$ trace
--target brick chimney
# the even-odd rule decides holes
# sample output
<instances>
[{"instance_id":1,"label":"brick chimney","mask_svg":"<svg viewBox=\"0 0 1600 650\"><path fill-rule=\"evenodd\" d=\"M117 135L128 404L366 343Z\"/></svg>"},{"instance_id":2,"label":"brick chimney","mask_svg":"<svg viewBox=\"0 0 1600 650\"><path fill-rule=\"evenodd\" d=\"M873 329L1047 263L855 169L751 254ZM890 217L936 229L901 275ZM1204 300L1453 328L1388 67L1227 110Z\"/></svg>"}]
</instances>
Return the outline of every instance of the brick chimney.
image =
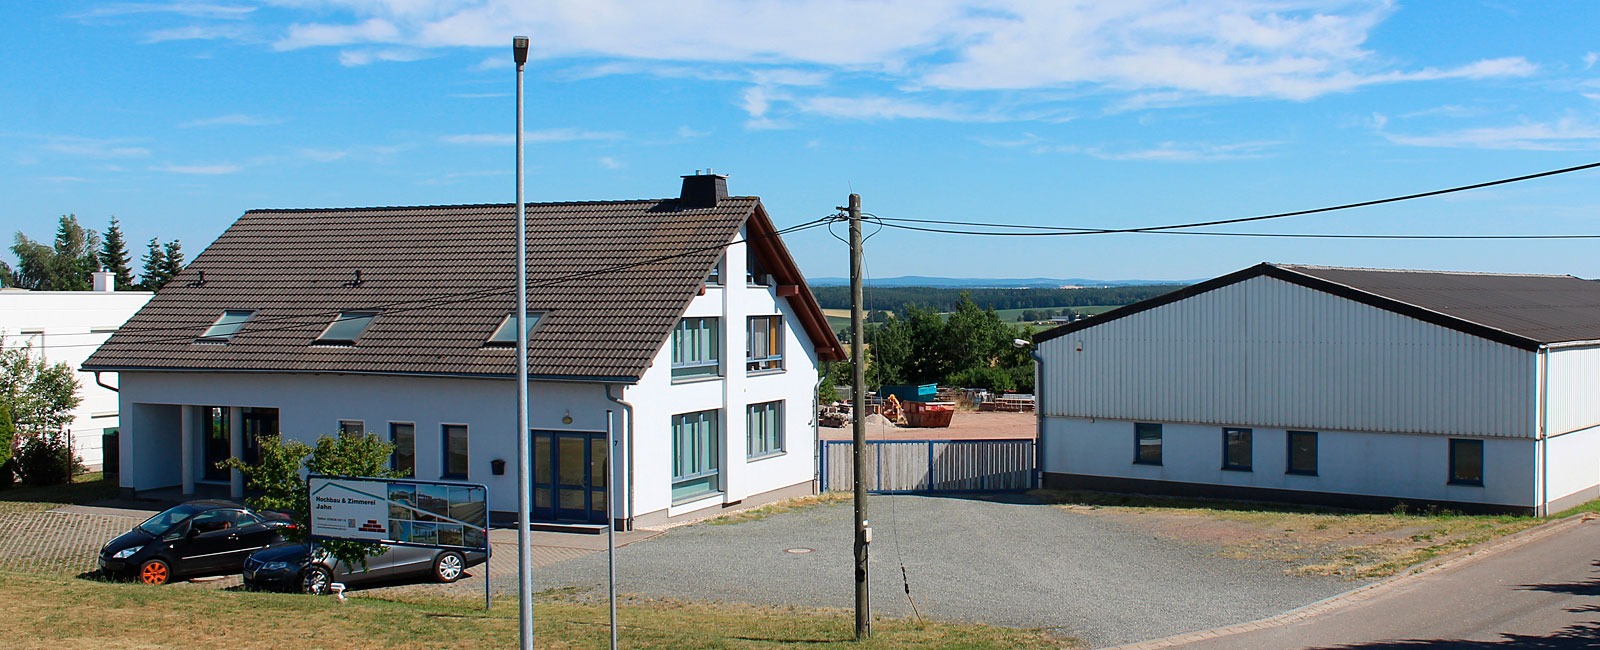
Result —
<instances>
[{"instance_id":1,"label":"brick chimney","mask_svg":"<svg viewBox=\"0 0 1600 650\"><path fill-rule=\"evenodd\" d=\"M726 182L727 175L713 174L709 168L702 175L698 169L694 175L681 176L683 180L679 208L714 208L718 201L729 196Z\"/></svg>"}]
</instances>

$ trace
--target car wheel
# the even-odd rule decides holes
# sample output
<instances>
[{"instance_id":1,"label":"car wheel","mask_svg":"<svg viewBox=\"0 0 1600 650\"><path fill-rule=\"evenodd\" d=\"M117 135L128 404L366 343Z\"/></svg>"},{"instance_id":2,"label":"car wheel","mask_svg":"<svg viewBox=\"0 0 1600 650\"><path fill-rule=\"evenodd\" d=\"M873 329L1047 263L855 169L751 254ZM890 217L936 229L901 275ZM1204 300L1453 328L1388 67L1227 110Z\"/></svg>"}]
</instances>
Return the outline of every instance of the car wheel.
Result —
<instances>
[{"instance_id":1,"label":"car wheel","mask_svg":"<svg viewBox=\"0 0 1600 650\"><path fill-rule=\"evenodd\" d=\"M433 571L435 580L442 583L453 583L461 577L465 568L464 558L460 553L453 551L446 551L437 556L434 563Z\"/></svg>"},{"instance_id":2,"label":"car wheel","mask_svg":"<svg viewBox=\"0 0 1600 650\"><path fill-rule=\"evenodd\" d=\"M160 585L165 584L171 579L171 571L169 566L165 561L158 559L151 559L141 565L138 575L139 582L150 585Z\"/></svg>"},{"instance_id":3,"label":"car wheel","mask_svg":"<svg viewBox=\"0 0 1600 650\"><path fill-rule=\"evenodd\" d=\"M326 568L319 566L311 566L302 573L301 580L301 589L303 593L315 595L325 595L329 593L332 582L332 576Z\"/></svg>"}]
</instances>

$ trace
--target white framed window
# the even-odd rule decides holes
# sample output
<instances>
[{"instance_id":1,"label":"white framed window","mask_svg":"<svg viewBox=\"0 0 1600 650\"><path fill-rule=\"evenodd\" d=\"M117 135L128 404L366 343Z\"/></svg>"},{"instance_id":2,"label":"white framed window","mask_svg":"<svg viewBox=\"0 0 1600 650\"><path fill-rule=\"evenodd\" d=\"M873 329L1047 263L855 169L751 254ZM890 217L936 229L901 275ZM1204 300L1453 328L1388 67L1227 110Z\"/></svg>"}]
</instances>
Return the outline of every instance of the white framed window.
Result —
<instances>
[{"instance_id":1,"label":"white framed window","mask_svg":"<svg viewBox=\"0 0 1600 650\"><path fill-rule=\"evenodd\" d=\"M204 342L224 343L237 333L256 311L252 310L225 310L222 315L196 340Z\"/></svg>"},{"instance_id":2,"label":"white framed window","mask_svg":"<svg viewBox=\"0 0 1600 650\"><path fill-rule=\"evenodd\" d=\"M517 344L517 336L515 322L515 313L507 315L486 342L486 345L497 346L511 346ZM528 312L525 318L526 328L530 339L535 328L543 316L543 312Z\"/></svg>"},{"instance_id":3,"label":"white framed window","mask_svg":"<svg viewBox=\"0 0 1600 650\"><path fill-rule=\"evenodd\" d=\"M712 317L699 318L682 318L672 334L672 378L679 379L721 376L720 355L720 319Z\"/></svg>"},{"instance_id":4,"label":"white framed window","mask_svg":"<svg viewBox=\"0 0 1600 650\"><path fill-rule=\"evenodd\" d=\"M784 330L781 316L755 316L748 319L747 352L747 371L753 372L783 369L783 349Z\"/></svg>"},{"instance_id":5,"label":"white framed window","mask_svg":"<svg viewBox=\"0 0 1600 650\"><path fill-rule=\"evenodd\" d=\"M783 421L783 400L747 405L747 459L751 460L784 454L785 448Z\"/></svg>"},{"instance_id":6,"label":"white framed window","mask_svg":"<svg viewBox=\"0 0 1600 650\"><path fill-rule=\"evenodd\" d=\"M325 344L346 345L355 343L356 339L366 330L377 316L377 312L363 311L365 312L341 312L316 339L314 343Z\"/></svg>"},{"instance_id":7,"label":"white framed window","mask_svg":"<svg viewBox=\"0 0 1600 650\"><path fill-rule=\"evenodd\" d=\"M721 448L718 423L720 410L708 410L672 416L673 453L672 458L672 501L676 503L695 499L721 491L720 478L720 458Z\"/></svg>"}]
</instances>

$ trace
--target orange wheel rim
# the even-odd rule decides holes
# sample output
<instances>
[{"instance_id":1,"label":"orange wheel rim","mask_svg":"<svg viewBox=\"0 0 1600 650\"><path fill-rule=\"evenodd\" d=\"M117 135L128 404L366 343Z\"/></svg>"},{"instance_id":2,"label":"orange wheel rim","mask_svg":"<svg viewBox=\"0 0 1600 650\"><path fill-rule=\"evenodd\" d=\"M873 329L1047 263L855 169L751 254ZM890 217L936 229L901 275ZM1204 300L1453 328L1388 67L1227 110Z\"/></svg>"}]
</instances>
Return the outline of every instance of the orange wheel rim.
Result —
<instances>
[{"instance_id":1,"label":"orange wheel rim","mask_svg":"<svg viewBox=\"0 0 1600 650\"><path fill-rule=\"evenodd\" d=\"M157 563L153 563L144 567L141 574L142 581L148 584L161 584L165 582L167 577L168 571L164 565Z\"/></svg>"}]
</instances>

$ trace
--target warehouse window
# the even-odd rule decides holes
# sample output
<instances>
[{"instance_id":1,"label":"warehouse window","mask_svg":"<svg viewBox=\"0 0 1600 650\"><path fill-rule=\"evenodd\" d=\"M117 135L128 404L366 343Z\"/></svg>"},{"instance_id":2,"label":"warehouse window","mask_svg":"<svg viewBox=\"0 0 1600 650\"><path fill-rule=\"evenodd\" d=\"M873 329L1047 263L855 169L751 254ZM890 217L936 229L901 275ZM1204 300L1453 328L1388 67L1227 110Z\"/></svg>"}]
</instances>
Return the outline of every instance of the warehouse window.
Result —
<instances>
[{"instance_id":1,"label":"warehouse window","mask_svg":"<svg viewBox=\"0 0 1600 650\"><path fill-rule=\"evenodd\" d=\"M1287 431L1287 464L1286 473L1291 474L1310 475L1317 476L1317 433L1304 431Z\"/></svg>"},{"instance_id":2,"label":"warehouse window","mask_svg":"<svg viewBox=\"0 0 1600 650\"><path fill-rule=\"evenodd\" d=\"M1484 461L1482 440L1450 439L1449 444L1449 454L1450 484L1482 486Z\"/></svg>"},{"instance_id":3,"label":"warehouse window","mask_svg":"<svg viewBox=\"0 0 1600 650\"><path fill-rule=\"evenodd\" d=\"M1136 453L1134 463L1141 464L1162 465L1162 425L1150 423L1135 423L1135 431Z\"/></svg>"},{"instance_id":4,"label":"warehouse window","mask_svg":"<svg viewBox=\"0 0 1600 650\"><path fill-rule=\"evenodd\" d=\"M1223 470L1248 471L1252 471L1252 430L1243 428L1223 428Z\"/></svg>"}]
</instances>

